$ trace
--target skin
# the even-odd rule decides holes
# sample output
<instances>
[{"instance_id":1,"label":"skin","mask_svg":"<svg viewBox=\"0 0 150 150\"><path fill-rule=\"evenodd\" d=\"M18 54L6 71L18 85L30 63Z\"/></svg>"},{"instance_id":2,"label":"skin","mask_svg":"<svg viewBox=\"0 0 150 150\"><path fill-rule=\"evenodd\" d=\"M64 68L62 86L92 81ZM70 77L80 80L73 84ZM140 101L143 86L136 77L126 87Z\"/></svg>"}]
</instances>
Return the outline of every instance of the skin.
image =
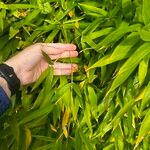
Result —
<instances>
[{"instance_id":1,"label":"skin","mask_svg":"<svg viewBox=\"0 0 150 150\"><path fill-rule=\"evenodd\" d=\"M6 61L5 64L6 64L14 68L14 70L17 76L20 80L21 82L21 86L25 85L30 84L36 81L42 73L49 65L44 58L42 54L42 51L44 51L52 60L62 58L72 57L76 57L78 56L78 52L76 50L76 46L72 44L51 43L37 43L35 44L30 46L26 48L22 51L16 55ZM73 72L77 71L78 67L77 64L68 64L56 62L55 61L53 66L54 70L54 75L68 75L72 73ZM10 96L11 94L6 81L2 78L0 76L0 84L10 98Z\"/></svg>"}]
</instances>

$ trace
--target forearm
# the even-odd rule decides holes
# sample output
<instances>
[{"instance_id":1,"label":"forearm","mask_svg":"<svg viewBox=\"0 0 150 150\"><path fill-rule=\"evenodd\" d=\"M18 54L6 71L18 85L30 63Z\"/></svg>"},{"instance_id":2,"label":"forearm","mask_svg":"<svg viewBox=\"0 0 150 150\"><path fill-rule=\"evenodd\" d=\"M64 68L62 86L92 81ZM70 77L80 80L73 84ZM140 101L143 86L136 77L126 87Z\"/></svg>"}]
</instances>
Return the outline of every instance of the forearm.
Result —
<instances>
[{"instance_id":1,"label":"forearm","mask_svg":"<svg viewBox=\"0 0 150 150\"><path fill-rule=\"evenodd\" d=\"M18 72L16 72L15 68L12 64L8 64L6 63L4 64L0 64L0 117L2 116L4 112L8 109L11 104L10 98L11 96L12 95L19 90L20 86L20 81L17 76Z\"/></svg>"},{"instance_id":2,"label":"forearm","mask_svg":"<svg viewBox=\"0 0 150 150\"><path fill-rule=\"evenodd\" d=\"M5 79L1 77L0 78L0 85L4 90L8 97L12 96L11 95L11 93L8 87L8 85Z\"/></svg>"}]
</instances>

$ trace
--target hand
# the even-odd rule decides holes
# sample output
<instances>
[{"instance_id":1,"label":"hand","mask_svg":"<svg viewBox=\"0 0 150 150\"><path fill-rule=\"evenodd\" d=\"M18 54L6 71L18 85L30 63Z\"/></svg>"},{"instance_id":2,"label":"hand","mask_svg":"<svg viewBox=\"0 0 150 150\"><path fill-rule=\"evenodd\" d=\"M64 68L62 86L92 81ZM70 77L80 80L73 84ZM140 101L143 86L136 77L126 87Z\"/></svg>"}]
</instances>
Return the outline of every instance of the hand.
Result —
<instances>
[{"instance_id":1,"label":"hand","mask_svg":"<svg viewBox=\"0 0 150 150\"><path fill-rule=\"evenodd\" d=\"M51 59L65 58L68 57L74 57L78 56L78 52L76 50L76 46L72 44L67 44L53 43L47 44L49 43L37 43L26 48L21 52L16 55L5 62L8 65L14 68L14 70L16 74L20 80L21 81L21 85L24 85L29 84L37 80L41 74L49 65L44 58L42 54L42 50L43 51L47 54L48 54ZM68 75L77 70L77 68L78 68L76 64L68 64L55 62L53 66L54 70L54 75Z\"/></svg>"}]
</instances>

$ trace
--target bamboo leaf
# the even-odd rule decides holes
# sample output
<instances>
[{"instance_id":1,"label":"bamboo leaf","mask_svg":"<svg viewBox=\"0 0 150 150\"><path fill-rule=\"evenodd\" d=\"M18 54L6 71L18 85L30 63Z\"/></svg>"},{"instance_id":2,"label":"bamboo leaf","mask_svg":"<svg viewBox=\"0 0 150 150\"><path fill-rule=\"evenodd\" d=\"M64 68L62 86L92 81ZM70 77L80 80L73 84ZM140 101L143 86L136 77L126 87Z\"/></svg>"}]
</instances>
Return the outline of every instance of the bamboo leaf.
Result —
<instances>
[{"instance_id":1,"label":"bamboo leaf","mask_svg":"<svg viewBox=\"0 0 150 150\"><path fill-rule=\"evenodd\" d=\"M54 144L55 143L49 143L51 144L47 144L40 147L36 148L36 150L48 150L52 148L53 148Z\"/></svg>"},{"instance_id":2,"label":"bamboo leaf","mask_svg":"<svg viewBox=\"0 0 150 150\"><path fill-rule=\"evenodd\" d=\"M12 27L10 27L9 35L9 39L12 39L19 31L19 30Z\"/></svg>"},{"instance_id":3,"label":"bamboo leaf","mask_svg":"<svg viewBox=\"0 0 150 150\"><path fill-rule=\"evenodd\" d=\"M105 38L103 38L105 39L101 41L98 45L98 47L106 46L113 42L114 42L119 39L127 32L128 28L128 23L125 22L121 23L121 24L118 29L117 29L110 34Z\"/></svg>"},{"instance_id":4,"label":"bamboo leaf","mask_svg":"<svg viewBox=\"0 0 150 150\"><path fill-rule=\"evenodd\" d=\"M120 69L114 81L113 82L109 92L114 90L124 82L130 75L137 66L138 64L141 60L143 58L150 53L149 52L150 43L145 43L137 49L134 53L124 64Z\"/></svg>"},{"instance_id":5,"label":"bamboo leaf","mask_svg":"<svg viewBox=\"0 0 150 150\"><path fill-rule=\"evenodd\" d=\"M91 106L92 107L96 107L97 105L97 96L93 88L89 86L88 87L89 99Z\"/></svg>"},{"instance_id":6,"label":"bamboo leaf","mask_svg":"<svg viewBox=\"0 0 150 150\"><path fill-rule=\"evenodd\" d=\"M140 38L139 37L139 36L137 32L134 32L132 33L125 39L119 44L116 47L111 55L110 54L106 55L94 64L89 68L88 69L88 70L93 68L100 67L107 65L112 63L123 59L129 56L133 46L138 42Z\"/></svg>"},{"instance_id":7,"label":"bamboo leaf","mask_svg":"<svg viewBox=\"0 0 150 150\"><path fill-rule=\"evenodd\" d=\"M32 88L32 91L36 89L44 80L48 75L50 72L50 68L47 68L41 75L38 79L37 81Z\"/></svg>"},{"instance_id":8,"label":"bamboo leaf","mask_svg":"<svg viewBox=\"0 0 150 150\"><path fill-rule=\"evenodd\" d=\"M3 31L4 27L4 22L3 17L1 11L0 14L0 31Z\"/></svg>"},{"instance_id":9,"label":"bamboo leaf","mask_svg":"<svg viewBox=\"0 0 150 150\"><path fill-rule=\"evenodd\" d=\"M76 127L75 134L75 150L82 150L82 140L80 134L80 130L77 128Z\"/></svg>"},{"instance_id":10,"label":"bamboo leaf","mask_svg":"<svg viewBox=\"0 0 150 150\"><path fill-rule=\"evenodd\" d=\"M150 121L150 109L146 114L142 122L138 136L138 139L137 137L135 148L140 144L138 143L142 143L141 142L148 133L149 135L150 129L150 125L149 127Z\"/></svg>"},{"instance_id":11,"label":"bamboo leaf","mask_svg":"<svg viewBox=\"0 0 150 150\"><path fill-rule=\"evenodd\" d=\"M82 140L85 145L85 147L89 150L95 150L94 145L94 143L93 145L90 141L89 143L89 139L85 136L87 135L83 134L81 130L80 131L79 133Z\"/></svg>"},{"instance_id":12,"label":"bamboo leaf","mask_svg":"<svg viewBox=\"0 0 150 150\"><path fill-rule=\"evenodd\" d=\"M90 32L87 36L87 37L91 37L91 39L95 39L102 36L106 35L113 31L113 28L111 27L107 28L105 28L101 30L93 32Z\"/></svg>"},{"instance_id":13,"label":"bamboo leaf","mask_svg":"<svg viewBox=\"0 0 150 150\"><path fill-rule=\"evenodd\" d=\"M50 64L48 65L53 65L53 61L51 59L48 55L49 54L47 54L43 51L42 50L42 54L47 62Z\"/></svg>"},{"instance_id":14,"label":"bamboo leaf","mask_svg":"<svg viewBox=\"0 0 150 150\"><path fill-rule=\"evenodd\" d=\"M138 74L139 84L142 85L144 81L147 74L149 61L149 58L145 57L147 58L145 58L140 62L139 67Z\"/></svg>"},{"instance_id":15,"label":"bamboo leaf","mask_svg":"<svg viewBox=\"0 0 150 150\"><path fill-rule=\"evenodd\" d=\"M103 9L95 7L96 6L89 5L85 3L79 3L78 2L79 6L83 7L83 8L88 10L99 14L105 16L107 15L107 12Z\"/></svg>"},{"instance_id":16,"label":"bamboo leaf","mask_svg":"<svg viewBox=\"0 0 150 150\"><path fill-rule=\"evenodd\" d=\"M143 0L142 14L145 25L149 23L150 23L149 9L150 5L150 1L148 0Z\"/></svg>"},{"instance_id":17,"label":"bamboo leaf","mask_svg":"<svg viewBox=\"0 0 150 150\"><path fill-rule=\"evenodd\" d=\"M101 48L109 46L111 44L113 43L111 42L115 43L117 41L123 36L127 33L129 32L138 31L140 29L141 25L139 24L137 24L129 26L128 23L124 22L122 22L118 29L117 29L110 34L105 38L97 45L99 48L98 52L99 50L100 52Z\"/></svg>"},{"instance_id":18,"label":"bamboo leaf","mask_svg":"<svg viewBox=\"0 0 150 150\"><path fill-rule=\"evenodd\" d=\"M34 10L30 13L30 14L26 16L26 18L20 21L13 24L13 27L17 28L15 29L20 28L25 25L31 24L32 21L39 15L40 11L41 10L36 9Z\"/></svg>"},{"instance_id":19,"label":"bamboo leaf","mask_svg":"<svg viewBox=\"0 0 150 150\"><path fill-rule=\"evenodd\" d=\"M48 106L47 106L41 109L35 110L36 111L31 111L31 113L21 120L20 119L19 125L24 124L33 120L44 116L45 115L47 115L52 111L53 107L52 105Z\"/></svg>"},{"instance_id":20,"label":"bamboo leaf","mask_svg":"<svg viewBox=\"0 0 150 150\"><path fill-rule=\"evenodd\" d=\"M26 137L25 144L26 150L28 149L31 143L31 138L32 140L31 135L31 131L27 128L25 128L25 133Z\"/></svg>"},{"instance_id":21,"label":"bamboo leaf","mask_svg":"<svg viewBox=\"0 0 150 150\"><path fill-rule=\"evenodd\" d=\"M52 8L49 2L46 2L42 0L37 0L37 3L39 8L43 14L48 14L52 12Z\"/></svg>"},{"instance_id":22,"label":"bamboo leaf","mask_svg":"<svg viewBox=\"0 0 150 150\"><path fill-rule=\"evenodd\" d=\"M149 82L145 90L142 102L141 107L141 111L144 109L147 104L150 104L150 82Z\"/></svg>"},{"instance_id":23,"label":"bamboo leaf","mask_svg":"<svg viewBox=\"0 0 150 150\"><path fill-rule=\"evenodd\" d=\"M150 41L150 31L144 30L146 29L141 29L139 32L141 39L145 41Z\"/></svg>"},{"instance_id":24,"label":"bamboo leaf","mask_svg":"<svg viewBox=\"0 0 150 150\"><path fill-rule=\"evenodd\" d=\"M90 32L94 31L103 21L101 18L99 18L95 20L85 28L82 32L83 35L85 35Z\"/></svg>"},{"instance_id":25,"label":"bamboo leaf","mask_svg":"<svg viewBox=\"0 0 150 150\"><path fill-rule=\"evenodd\" d=\"M0 2L0 8L7 9L13 9L11 10L16 9L24 9L33 8L37 8L37 6L36 5L26 4L6 4L2 2Z\"/></svg>"},{"instance_id":26,"label":"bamboo leaf","mask_svg":"<svg viewBox=\"0 0 150 150\"><path fill-rule=\"evenodd\" d=\"M49 35L46 39L45 42L48 43L52 42L57 34L58 34L59 30L60 29L54 29Z\"/></svg>"}]
</instances>

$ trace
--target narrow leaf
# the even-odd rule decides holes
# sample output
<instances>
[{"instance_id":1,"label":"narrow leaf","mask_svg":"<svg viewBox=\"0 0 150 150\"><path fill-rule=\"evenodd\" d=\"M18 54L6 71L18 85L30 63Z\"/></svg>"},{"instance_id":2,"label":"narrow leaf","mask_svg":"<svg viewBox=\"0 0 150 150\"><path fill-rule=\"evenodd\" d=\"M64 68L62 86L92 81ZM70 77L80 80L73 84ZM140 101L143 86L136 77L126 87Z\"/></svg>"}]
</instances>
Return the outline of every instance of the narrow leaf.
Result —
<instances>
[{"instance_id":1,"label":"narrow leaf","mask_svg":"<svg viewBox=\"0 0 150 150\"><path fill-rule=\"evenodd\" d=\"M150 15L149 15L150 1L148 0L143 0L143 3L142 14L145 25L149 23L150 23Z\"/></svg>"},{"instance_id":2,"label":"narrow leaf","mask_svg":"<svg viewBox=\"0 0 150 150\"><path fill-rule=\"evenodd\" d=\"M150 50L150 43L144 43L142 46L137 49L134 53L124 64L120 69L115 79L112 84L111 88L109 92L114 90L124 82L130 75L137 66L138 64L141 60L143 58L149 54L150 53L149 48Z\"/></svg>"},{"instance_id":3,"label":"narrow leaf","mask_svg":"<svg viewBox=\"0 0 150 150\"><path fill-rule=\"evenodd\" d=\"M144 109L147 104L150 104L150 82L149 82L145 90L142 102L141 107L141 111Z\"/></svg>"},{"instance_id":4,"label":"narrow leaf","mask_svg":"<svg viewBox=\"0 0 150 150\"><path fill-rule=\"evenodd\" d=\"M144 81L148 71L149 59L150 58L145 57L147 58L145 58L140 62L139 67L138 74L139 84L142 85Z\"/></svg>"},{"instance_id":5,"label":"narrow leaf","mask_svg":"<svg viewBox=\"0 0 150 150\"><path fill-rule=\"evenodd\" d=\"M136 144L135 149L139 144L140 143L141 143L145 136L150 133L150 109L146 114L143 121L142 122L138 136L137 141L136 139Z\"/></svg>"},{"instance_id":6,"label":"narrow leaf","mask_svg":"<svg viewBox=\"0 0 150 150\"><path fill-rule=\"evenodd\" d=\"M51 65L53 65L53 61L51 59L48 55L49 54L47 54L43 51L42 50L42 54L47 62Z\"/></svg>"}]
</instances>

